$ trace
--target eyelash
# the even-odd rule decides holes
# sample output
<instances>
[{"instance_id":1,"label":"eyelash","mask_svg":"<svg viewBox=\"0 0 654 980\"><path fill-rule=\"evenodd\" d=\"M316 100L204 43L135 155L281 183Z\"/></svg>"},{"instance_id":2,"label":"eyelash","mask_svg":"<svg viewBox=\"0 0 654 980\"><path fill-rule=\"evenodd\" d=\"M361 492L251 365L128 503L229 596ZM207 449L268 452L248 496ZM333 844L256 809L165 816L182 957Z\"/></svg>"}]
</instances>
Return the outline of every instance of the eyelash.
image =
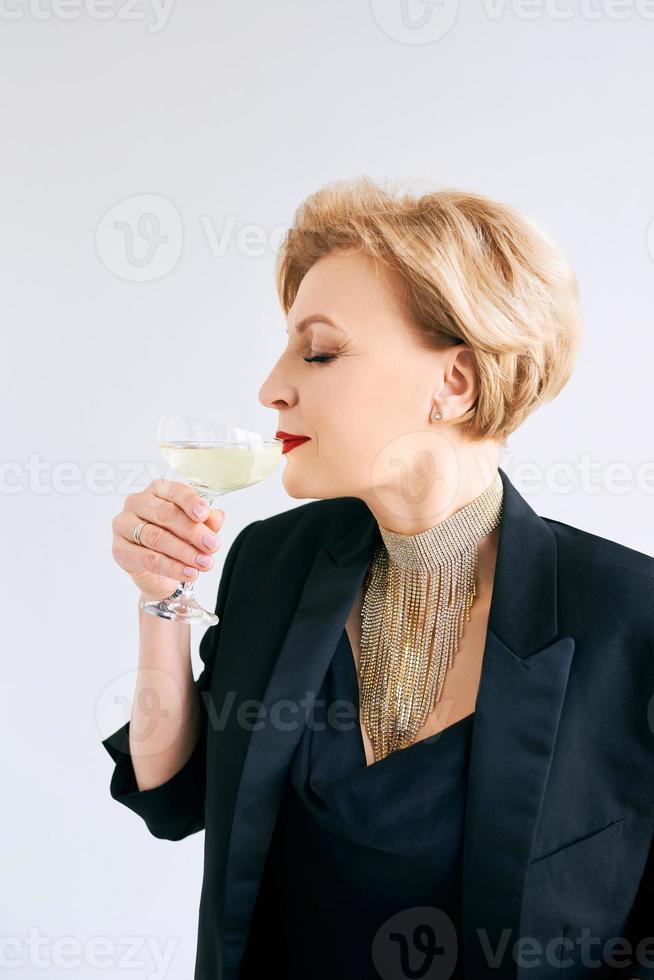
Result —
<instances>
[{"instance_id":1,"label":"eyelash","mask_svg":"<svg viewBox=\"0 0 654 980\"><path fill-rule=\"evenodd\" d=\"M336 355L320 354L315 354L311 356L303 356L303 360L308 363L325 363L336 359Z\"/></svg>"}]
</instances>

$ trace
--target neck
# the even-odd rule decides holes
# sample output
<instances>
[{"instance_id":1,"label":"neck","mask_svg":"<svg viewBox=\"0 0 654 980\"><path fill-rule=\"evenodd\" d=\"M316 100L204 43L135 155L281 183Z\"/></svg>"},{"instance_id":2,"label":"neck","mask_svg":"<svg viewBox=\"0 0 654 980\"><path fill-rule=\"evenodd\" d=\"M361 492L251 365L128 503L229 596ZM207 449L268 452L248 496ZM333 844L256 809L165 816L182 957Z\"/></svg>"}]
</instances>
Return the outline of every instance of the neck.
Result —
<instances>
[{"instance_id":1,"label":"neck","mask_svg":"<svg viewBox=\"0 0 654 980\"><path fill-rule=\"evenodd\" d=\"M433 462L428 475L418 465L399 485L376 488L363 498L380 527L398 534L415 535L433 528L469 503L490 486L498 470L498 457L485 452L468 457L458 454L452 460Z\"/></svg>"}]
</instances>

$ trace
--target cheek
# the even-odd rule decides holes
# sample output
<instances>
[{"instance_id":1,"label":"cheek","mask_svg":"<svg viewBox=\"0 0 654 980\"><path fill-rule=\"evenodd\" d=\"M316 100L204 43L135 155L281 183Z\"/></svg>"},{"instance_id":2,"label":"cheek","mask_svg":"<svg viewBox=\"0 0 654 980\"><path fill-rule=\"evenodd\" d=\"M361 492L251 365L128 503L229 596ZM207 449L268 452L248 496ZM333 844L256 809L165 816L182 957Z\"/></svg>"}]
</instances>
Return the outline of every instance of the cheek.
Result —
<instances>
[{"instance_id":1,"label":"cheek","mask_svg":"<svg viewBox=\"0 0 654 980\"><path fill-rule=\"evenodd\" d=\"M315 378L306 391L303 390L300 400L307 423L312 426L318 437L319 441L326 442L336 436L341 437L348 430L353 428L353 421L360 418L362 412L367 413L370 402L370 397L356 372L341 369L339 364L317 368ZM318 377L319 372L324 372Z\"/></svg>"},{"instance_id":2,"label":"cheek","mask_svg":"<svg viewBox=\"0 0 654 980\"><path fill-rule=\"evenodd\" d=\"M398 433L404 432L412 426L413 399L406 390L405 370L403 365L393 364L366 359L353 360L326 367L324 376L316 379L302 399L307 412L306 421L310 423L315 433L321 458L329 459L330 465L354 467L359 463L368 465ZM334 374L329 375L333 367Z\"/></svg>"}]
</instances>

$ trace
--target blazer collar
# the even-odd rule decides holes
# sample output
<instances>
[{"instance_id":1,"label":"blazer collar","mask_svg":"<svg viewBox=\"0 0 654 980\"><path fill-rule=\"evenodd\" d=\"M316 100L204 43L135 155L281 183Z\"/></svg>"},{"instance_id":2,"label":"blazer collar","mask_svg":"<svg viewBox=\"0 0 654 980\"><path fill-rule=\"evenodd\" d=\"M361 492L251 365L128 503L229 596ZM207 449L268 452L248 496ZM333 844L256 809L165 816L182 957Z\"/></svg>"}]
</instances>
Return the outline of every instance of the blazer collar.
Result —
<instances>
[{"instance_id":1,"label":"blazer collar","mask_svg":"<svg viewBox=\"0 0 654 980\"><path fill-rule=\"evenodd\" d=\"M557 634L557 540L546 522L536 514L500 468L504 497L490 610L471 740L463 840L462 889L462 954L465 973L480 980L513 980L521 975L511 955L513 944L519 939L523 888L552 757L574 649L574 638ZM310 704L317 693L380 536L376 519L360 501L364 514L342 537L319 549L280 649L269 652L272 668L265 689L247 691L246 696L261 699L267 719L277 703ZM287 772L303 727L301 717L295 727L266 724L252 731L244 754L226 863L223 980L237 980L239 966Z\"/></svg>"}]
</instances>

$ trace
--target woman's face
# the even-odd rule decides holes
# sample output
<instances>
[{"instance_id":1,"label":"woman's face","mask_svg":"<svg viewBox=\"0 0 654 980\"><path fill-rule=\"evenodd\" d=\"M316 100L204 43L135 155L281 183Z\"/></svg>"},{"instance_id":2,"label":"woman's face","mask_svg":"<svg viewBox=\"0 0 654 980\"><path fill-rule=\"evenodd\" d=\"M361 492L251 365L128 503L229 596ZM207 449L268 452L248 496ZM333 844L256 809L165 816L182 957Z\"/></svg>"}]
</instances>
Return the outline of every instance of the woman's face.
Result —
<instances>
[{"instance_id":1,"label":"woman's face","mask_svg":"<svg viewBox=\"0 0 654 980\"><path fill-rule=\"evenodd\" d=\"M332 252L315 263L304 277L287 318L288 343L258 393L262 404L277 411L277 430L310 438L284 455L283 483L290 496L302 498L360 497L380 512L389 507L395 514L418 510L429 494L428 484L438 478L438 460L446 461L449 470L457 444L456 429L440 430L429 418L436 396L446 417L458 417L472 405L476 396L476 370L469 350L463 345L441 351L430 351L418 346L396 301L385 269L361 251ZM305 359L323 354L326 360L310 363Z\"/></svg>"}]
</instances>

